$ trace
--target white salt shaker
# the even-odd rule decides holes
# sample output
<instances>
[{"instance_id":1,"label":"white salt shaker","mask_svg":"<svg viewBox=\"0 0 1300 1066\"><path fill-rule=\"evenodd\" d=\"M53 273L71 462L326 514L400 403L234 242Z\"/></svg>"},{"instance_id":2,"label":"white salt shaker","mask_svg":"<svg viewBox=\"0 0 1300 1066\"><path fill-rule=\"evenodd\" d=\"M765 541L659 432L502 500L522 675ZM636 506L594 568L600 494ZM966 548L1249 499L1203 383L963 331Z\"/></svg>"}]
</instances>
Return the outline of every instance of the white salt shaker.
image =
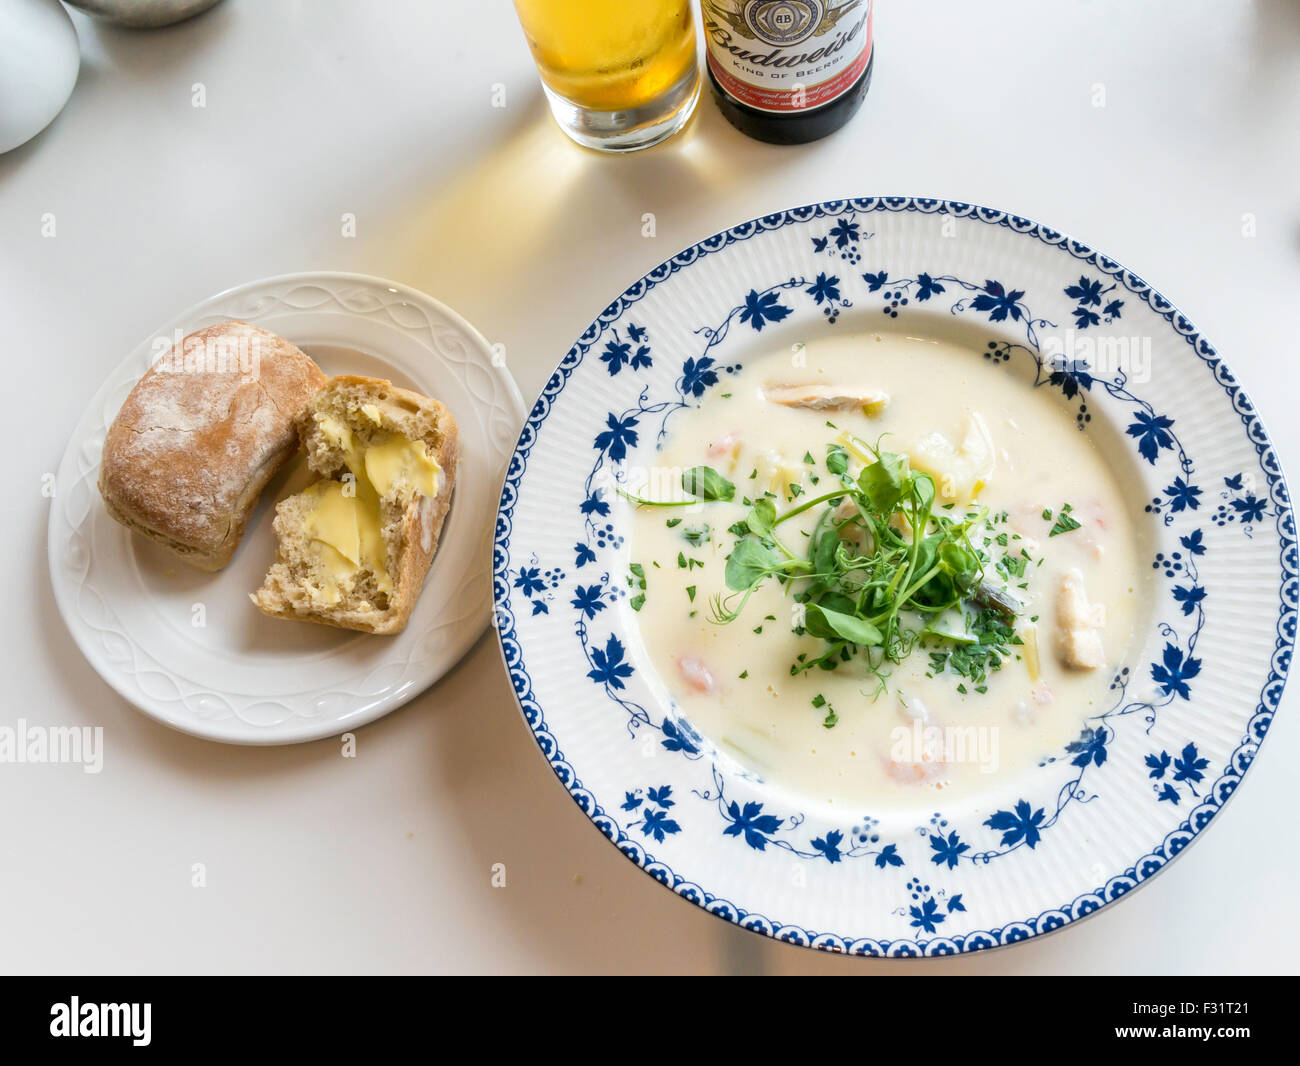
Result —
<instances>
[{"instance_id":1,"label":"white salt shaker","mask_svg":"<svg viewBox=\"0 0 1300 1066\"><path fill-rule=\"evenodd\" d=\"M77 79L80 62L79 41L70 17L57 0L5 0L0 5L0 154L27 142L52 122L67 102Z\"/></svg>"}]
</instances>

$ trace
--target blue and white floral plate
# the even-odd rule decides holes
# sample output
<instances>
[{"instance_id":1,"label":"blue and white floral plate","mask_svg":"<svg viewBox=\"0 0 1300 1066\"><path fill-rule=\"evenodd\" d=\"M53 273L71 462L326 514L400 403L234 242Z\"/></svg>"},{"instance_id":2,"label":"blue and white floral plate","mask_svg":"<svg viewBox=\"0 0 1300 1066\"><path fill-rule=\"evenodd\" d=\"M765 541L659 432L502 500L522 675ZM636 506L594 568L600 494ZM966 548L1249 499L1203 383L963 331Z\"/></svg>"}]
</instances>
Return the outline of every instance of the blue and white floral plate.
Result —
<instances>
[{"instance_id":1,"label":"blue and white floral plate","mask_svg":"<svg viewBox=\"0 0 1300 1066\"><path fill-rule=\"evenodd\" d=\"M893 197L823 203L766 216L708 238L654 269L605 308L563 359L530 412L502 489L493 560L496 624L517 699L541 750L572 797L619 850L668 888L719 917L791 943L869 956L943 955L1014 943L1067 925L1118 899L1157 873L1209 825L1249 769L1280 699L1297 627L1297 557L1294 521L1279 461L1248 398L1208 341L1169 301L1121 265L1056 231L1019 217L962 203ZM791 325L813 332L879 329L883 319L914 334L967 329L973 348L1023 362L1026 375L1076 408L1092 432L1108 432L1131 448L1134 512L1145 515L1156 599L1136 667L1114 677L1112 702L1059 756L983 801L906 814L863 811L835 819L729 770L665 701L642 651L624 589L628 510L599 486L618 464L647 464L673 413L696 403ZM1149 381L1079 359L1049 360L1044 339L1067 328L1100 342L1150 343Z\"/></svg>"}]
</instances>

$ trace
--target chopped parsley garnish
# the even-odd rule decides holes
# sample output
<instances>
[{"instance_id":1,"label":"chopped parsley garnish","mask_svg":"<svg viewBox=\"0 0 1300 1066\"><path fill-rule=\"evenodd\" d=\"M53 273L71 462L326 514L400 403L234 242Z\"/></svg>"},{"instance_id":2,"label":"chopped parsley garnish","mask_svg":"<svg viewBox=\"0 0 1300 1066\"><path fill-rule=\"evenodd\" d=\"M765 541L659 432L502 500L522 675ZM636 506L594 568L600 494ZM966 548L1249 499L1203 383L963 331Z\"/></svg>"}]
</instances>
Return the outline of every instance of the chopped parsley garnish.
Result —
<instances>
[{"instance_id":1,"label":"chopped parsley garnish","mask_svg":"<svg viewBox=\"0 0 1300 1066\"><path fill-rule=\"evenodd\" d=\"M811 702L813 707L820 710L824 707L826 711L823 721L824 728L829 729L833 728L838 722L839 718L832 705L829 704L821 693L818 693Z\"/></svg>"},{"instance_id":2,"label":"chopped parsley garnish","mask_svg":"<svg viewBox=\"0 0 1300 1066\"><path fill-rule=\"evenodd\" d=\"M1050 538L1077 529L1081 527L1081 523L1074 518L1070 512L1074 509L1070 504L1064 504L1060 509L1057 515L1056 521L1049 533ZM1045 521L1050 518L1050 512L1044 512Z\"/></svg>"},{"instance_id":3,"label":"chopped parsley garnish","mask_svg":"<svg viewBox=\"0 0 1300 1066\"><path fill-rule=\"evenodd\" d=\"M634 562L629 565L628 585L640 591L629 600L629 605L635 611L639 611L645 603L646 596L645 592L647 585L644 567L639 563Z\"/></svg>"},{"instance_id":4,"label":"chopped parsley garnish","mask_svg":"<svg viewBox=\"0 0 1300 1066\"><path fill-rule=\"evenodd\" d=\"M682 534L686 541L693 546L697 547L710 540L710 527L706 524L698 527L692 526L685 529Z\"/></svg>"},{"instance_id":5,"label":"chopped parsley garnish","mask_svg":"<svg viewBox=\"0 0 1300 1066\"><path fill-rule=\"evenodd\" d=\"M983 691L989 673L999 670L1005 660L1013 654L1010 648L1023 644L1013 627L998 610L987 608L972 620L966 634L951 636L927 631L927 637L937 637L941 647L930 651L930 674L935 675L946 670L972 682L977 691ZM965 686L959 685L958 690L965 693Z\"/></svg>"}]
</instances>

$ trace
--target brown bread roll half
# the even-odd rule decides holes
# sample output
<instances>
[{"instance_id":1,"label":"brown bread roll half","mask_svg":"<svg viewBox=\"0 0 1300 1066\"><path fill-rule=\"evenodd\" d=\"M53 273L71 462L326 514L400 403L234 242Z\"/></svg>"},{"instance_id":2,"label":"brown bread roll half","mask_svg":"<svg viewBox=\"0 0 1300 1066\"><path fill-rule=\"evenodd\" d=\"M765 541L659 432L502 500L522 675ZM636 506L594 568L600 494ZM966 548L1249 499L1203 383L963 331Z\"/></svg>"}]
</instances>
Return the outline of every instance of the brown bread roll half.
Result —
<instances>
[{"instance_id":1,"label":"brown bread roll half","mask_svg":"<svg viewBox=\"0 0 1300 1066\"><path fill-rule=\"evenodd\" d=\"M287 340L253 325L233 320L192 333L161 356L132 389L105 436L98 486L110 515L128 528L164 546L189 565L213 572L230 561L264 486L299 447L295 420L327 379L315 362Z\"/></svg>"}]
</instances>

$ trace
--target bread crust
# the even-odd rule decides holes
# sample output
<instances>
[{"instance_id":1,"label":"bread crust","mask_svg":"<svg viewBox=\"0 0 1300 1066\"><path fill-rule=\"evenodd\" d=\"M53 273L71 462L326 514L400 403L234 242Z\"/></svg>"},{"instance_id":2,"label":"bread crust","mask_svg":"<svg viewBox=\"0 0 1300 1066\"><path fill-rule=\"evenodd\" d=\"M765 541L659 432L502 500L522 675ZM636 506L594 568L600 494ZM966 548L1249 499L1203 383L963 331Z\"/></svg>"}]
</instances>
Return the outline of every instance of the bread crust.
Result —
<instances>
[{"instance_id":1,"label":"bread crust","mask_svg":"<svg viewBox=\"0 0 1300 1066\"><path fill-rule=\"evenodd\" d=\"M421 593L429 568L436 553L455 487L461 448L459 426L448 408L439 401L396 386L387 380L356 375L342 375L332 378L303 411L298 420L298 431L312 469L326 478L338 478L345 470L322 461L314 444L318 428L313 415L345 389L385 396L376 406L405 409L431 419L442 439L432 453L441 470L436 497L415 496L401 517L398 562L392 570L393 588L386 610L352 608L315 602L300 595L276 572L284 563L282 556L273 565L262 588L252 595L253 602L264 614L381 635L395 635L405 629ZM294 504L295 496L279 502L274 527L282 546L292 538L300 520Z\"/></svg>"},{"instance_id":2,"label":"bread crust","mask_svg":"<svg viewBox=\"0 0 1300 1066\"><path fill-rule=\"evenodd\" d=\"M248 323L229 321L194 332L153 364L133 388L109 428L104 441L98 484L109 515L131 530L162 545L187 565L214 572L227 565L239 544L263 487L298 449L297 416L327 379L312 359L285 339ZM211 353L244 353L244 357L214 363Z\"/></svg>"},{"instance_id":3,"label":"bread crust","mask_svg":"<svg viewBox=\"0 0 1300 1066\"><path fill-rule=\"evenodd\" d=\"M443 446L437 450L436 460L444 473L439 480L439 491L436 497L420 497L408 507L403 523L403 552L400 558L398 575L395 582L396 594L389 618L371 631L376 633L393 634L401 632L407 624L422 591L424 582L440 542L441 532L450 508L460 453L460 440L458 424L440 401L431 400L439 411L439 425L445 427Z\"/></svg>"}]
</instances>

